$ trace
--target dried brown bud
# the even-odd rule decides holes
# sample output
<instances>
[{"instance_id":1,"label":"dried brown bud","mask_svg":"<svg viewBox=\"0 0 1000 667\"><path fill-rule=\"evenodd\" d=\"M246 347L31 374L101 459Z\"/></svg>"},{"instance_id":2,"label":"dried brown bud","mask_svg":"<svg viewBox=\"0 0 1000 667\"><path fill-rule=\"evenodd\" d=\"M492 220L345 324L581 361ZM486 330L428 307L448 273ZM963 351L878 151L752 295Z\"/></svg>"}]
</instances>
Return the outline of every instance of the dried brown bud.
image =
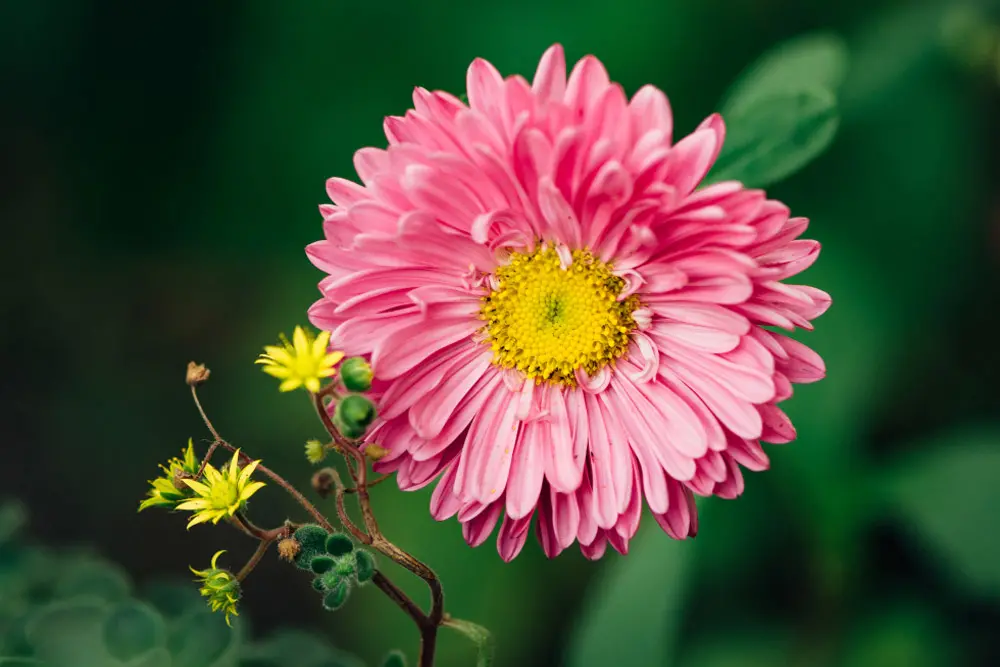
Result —
<instances>
[{"instance_id":1,"label":"dried brown bud","mask_svg":"<svg viewBox=\"0 0 1000 667\"><path fill-rule=\"evenodd\" d=\"M279 557L284 560L291 561L298 555L301 550L301 545L296 539L289 537L279 541L277 546Z\"/></svg>"},{"instance_id":2,"label":"dried brown bud","mask_svg":"<svg viewBox=\"0 0 1000 667\"><path fill-rule=\"evenodd\" d=\"M388 453L387 449L375 443L370 443L365 447L364 454L373 461L377 461L385 457Z\"/></svg>"},{"instance_id":3,"label":"dried brown bud","mask_svg":"<svg viewBox=\"0 0 1000 667\"><path fill-rule=\"evenodd\" d=\"M197 386L208 380L210 375L210 371L205 365L190 361L187 367L186 383L191 386Z\"/></svg>"},{"instance_id":4,"label":"dried brown bud","mask_svg":"<svg viewBox=\"0 0 1000 667\"><path fill-rule=\"evenodd\" d=\"M336 486L335 479L335 471L330 468L323 468L316 472L313 476L311 481L313 488L321 498L326 498L334 491Z\"/></svg>"},{"instance_id":5,"label":"dried brown bud","mask_svg":"<svg viewBox=\"0 0 1000 667\"><path fill-rule=\"evenodd\" d=\"M195 476L183 470L178 469L173 473L172 480L173 486L180 491L185 492L190 491L190 487L181 480L188 479L193 479Z\"/></svg>"}]
</instances>

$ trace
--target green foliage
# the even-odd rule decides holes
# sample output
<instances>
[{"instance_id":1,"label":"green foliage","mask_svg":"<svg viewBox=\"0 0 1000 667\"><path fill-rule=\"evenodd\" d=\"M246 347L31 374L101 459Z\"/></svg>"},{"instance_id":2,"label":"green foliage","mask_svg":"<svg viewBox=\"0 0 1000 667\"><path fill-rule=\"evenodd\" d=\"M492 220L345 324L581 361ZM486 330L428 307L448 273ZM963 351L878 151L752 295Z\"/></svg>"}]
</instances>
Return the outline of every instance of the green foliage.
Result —
<instances>
[{"instance_id":1,"label":"green foliage","mask_svg":"<svg viewBox=\"0 0 1000 667\"><path fill-rule=\"evenodd\" d=\"M844 40L834 35L821 33L802 36L779 45L746 69L726 94L720 109L727 126L727 137L710 177L712 181L738 180L751 187L766 187L799 171L824 151L834 139L839 123L836 94L847 73L848 55Z\"/></svg>"},{"instance_id":2,"label":"green foliage","mask_svg":"<svg viewBox=\"0 0 1000 667\"><path fill-rule=\"evenodd\" d=\"M837 35L828 33L809 33L784 42L765 54L743 72L727 92L720 108L724 118L762 97L768 97L777 93L796 92L817 87L836 92L842 85L847 74L849 59L848 47L843 39Z\"/></svg>"},{"instance_id":3,"label":"green foliage","mask_svg":"<svg viewBox=\"0 0 1000 667\"><path fill-rule=\"evenodd\" d=\"M323 574L333 569L337 562L332 558L328 556L315 556L311 562L310 569L317 574Z\"/></svg>"},{"instance_id":4,"label":"green foliage","mask_svg":"<svg viewBox=\"0 0 1000 667\"><path fill-rule=\"evenodd\" d=\"M314 524L302 525L293 535L300 544L304 550L308 549L316 551L324 551L328 534L326 530L319 526Z\"/></svg>"},{"instance_id":5,"label":"green foliage","mask_svg":"<svg viewBox=\"0 0 1000 667\"><path fill-rule=\"evenodd\" d=\"M653 526L648 526L638 535L628 557L609 562L601 579L589 592L581 618L574 631L567 663L567 667L604 667L611 664L634 665L666 665L670 663L683 601L685 576L689 551L686 544L674 541Z\"/></svg>"},{"instance_id":6,"label":"green foliage","mask_svg":"<svg viewBox=\"0 0 1000 667\"><path fill-rule=\"evenodd\" d=\"M1000 429L989 427L943 434L938 438L917 445L912 456L887 470L881 484L887 491L889 501L902 515L911 531L946 561L948 572L967 590L1000 596L1000 532L993 529L1000 499Z\"/></svg>"},{"instance_id":7,"label":"green foliage","mask_svg":"<svg viewBox=\"0 0 1000 667\"><path fill-rule=\"evenodd\" d=\"M350 553L354 548L354 544L350 537L342 533L333 533L328 536L325 542L325 548L326 552L335 557L343 556Z\"/></svg>"},{"instance_id":8,"label":"green foliage","mask_svg":"<svg viewBox=\"0 0 1000 667\"><path fill-rule=\"evenodd\" d=\"M725 118L727 125L727 137L721 153L712 171L712 181L738 180L750 187L766 187L791 175L812 161L829 146L835 136L839 121L835 97L830 91L819 87L807 87L796 90L784 90L751 96Z\"/></svg>"},{"instance_id":9,"label":"green foliage","mask_svg":"<svg viewBox=\"0 0 1000 667\"><path fill-rule=\"evenodd\" d=\"M477 647L477 656L476 667L491 667L495 654L495 646L492 634L485 628L475 623L459 619L450 619L445 626L461 633Z\"/></svg>"},{"instance_id":10,"label":"green foliage","mask_svg":"<svg viewBox=\"0 0 1000 667\"><path fill-rule=\"evenodd\" d=\"M341 578L329 590L325 595L323 599L323 607L329 611L335 611L342 607L348 598L350 590L350 584L347 579Z\"/></svg>"},{"instance_id":11,"label":"green foliage","mask_svg":"<svg viewBox=\"0 0 1000 667\"><path fill-rule=\"evenodd\" d=\"M209 610L193 582L152 584L142 595L134 592L130 581L118 566L86 552L52 551L27 545L9 529L0 541L0 657L1 667L364 667L360 661L305 633L278 635L262 642L252 642L239 618L233 618L233 627L227 627L223 615ZM0 505L0 520L24 512L12 504ZM276 647L300 646L299 654L290 655Z\"/></svg>"},{"instance_id":12,"label":"green foliage","mask_svg":"<svg viewBox=\"0 0 1000 667\"><path fill-rule=\"evenodd\" d=\"M326 541L328 534L326 530L316 524L307 524L299 528L292 536L300 543L300 550L293 560L294 564L301 569L311 571L313 561L316 557L323 556L326 552Z\"/></svg>"},{"instance_id":13,"label":"green foliage","mask_svg":"<svg viewBox=\"0 0 1000 667\"><path fill-rule=\"evenodd\" d=\"M362 550L357 550L354 555L356 566L357 579L360 583L364 583L368 581L373 577L376 567L374 556L370 552Z\"/></svg>"},{"instance_id":14,"label":"green foliage","mask_svg":"<svg viewBox=\"0 0 1000 667\"><path fill-rule=\"evenodd\" d=\"M407 661L404 653L398 650L393 650L382 660L382 667L407 667Z\"/></svg>"}]
</instances>

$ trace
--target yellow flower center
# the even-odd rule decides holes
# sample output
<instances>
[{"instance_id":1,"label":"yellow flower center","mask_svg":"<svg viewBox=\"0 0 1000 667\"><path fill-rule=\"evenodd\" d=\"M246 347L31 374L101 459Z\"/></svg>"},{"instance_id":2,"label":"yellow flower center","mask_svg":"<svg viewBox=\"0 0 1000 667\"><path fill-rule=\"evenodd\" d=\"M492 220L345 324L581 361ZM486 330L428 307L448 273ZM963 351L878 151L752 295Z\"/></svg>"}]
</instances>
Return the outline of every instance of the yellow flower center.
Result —
<instances>
[{"instance_id":1,"label":"yellow flower center","mask_svg":"<svg viewBox=\"0 0 1000 667\"><path fill-rule=\"evenodd\" d=\"M210 501L213 507L219 509L229 508L238 502L239 498L239 490L236 484L224 479L217 483L210 485Z\"/></svg>"},{"instance_id":2,"label":"yellow flower center","mask_svg":"<svg viewBox=\"0 0 1000 667\"><path fill-rule=\"evenodd\" d=\"M487 322L486 329L495 365L518 370L535 381L572 386L576 384L575 371L582 368L589 376L624 355L629 344L630 333L637 327L632 315L640 303L634 295L619 301L618 297L626 282L612 273L612 267L596 258L587 249L572 251L572 264L564 269L555 248L541 246L532 253L513 253L508 264L498 269L495 274L496 289L483 299L481 318Z\"/></svg>"}]
</instances>

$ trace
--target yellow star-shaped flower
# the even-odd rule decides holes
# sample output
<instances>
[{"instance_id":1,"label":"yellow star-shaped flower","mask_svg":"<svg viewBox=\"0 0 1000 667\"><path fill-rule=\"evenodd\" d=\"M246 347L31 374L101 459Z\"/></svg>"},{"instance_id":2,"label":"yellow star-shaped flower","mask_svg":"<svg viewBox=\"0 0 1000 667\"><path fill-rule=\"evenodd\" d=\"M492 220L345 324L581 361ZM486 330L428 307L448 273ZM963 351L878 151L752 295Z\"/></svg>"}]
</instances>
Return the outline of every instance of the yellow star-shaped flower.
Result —
<instances>
[{"instance_id":1,"label":"yellow star-shaped flower","mask_svg":"<svg viewBox=\"0 0 1000 667\"><path fill-rule=\"evenodd\" d=\"M208 463L205 467L203 481L184 479L182 480L197 496L176 506L178 510L189 510L194 512L188 524L188 528L207 521L218 523L221 519L231 517L244 508L248 499L264 486L263 482L251 481L250 477L261 461L253 461L243 468L239 468L239 450L236 450L229 465L221 472Z\"/></svg>"},{"instance_id":2,"label":"yellow star-shaped flower","mask_svg":"<svg viewBox=\"0 0 1000 667\"><path fill-rule=\"evenodd\" d=\"M301 386L313 393L319 392L322 379L335 375L335 366L344 357L344 353L339 351L328 352L330 333L324 331L314 338L311 334L298 325L294 331L291 343L282 335L282 346L265 346L265 351L255 362L263 365L263 371L282 380L278 390L284 392L291 391Z\"/></svg>"}]
</instances>

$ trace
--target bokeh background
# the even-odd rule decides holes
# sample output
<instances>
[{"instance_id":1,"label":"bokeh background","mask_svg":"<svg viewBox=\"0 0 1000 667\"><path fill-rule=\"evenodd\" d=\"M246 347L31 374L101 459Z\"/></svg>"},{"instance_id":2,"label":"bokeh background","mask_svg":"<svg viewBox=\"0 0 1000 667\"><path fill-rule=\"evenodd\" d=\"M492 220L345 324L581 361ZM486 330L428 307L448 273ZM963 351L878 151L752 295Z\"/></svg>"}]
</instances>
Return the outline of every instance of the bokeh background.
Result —
<instances>
[{"instance_id":1,"label":"bokeh background","mask_svg":"<svg viewBox=\"0 0 1000 667\"><path fill-rule=\"evenodd\" d=\"M413 85L463 92L466 64L479 55L504 72L531 74L543 49L559 40L571 61L593 52L630 94L649 81L666 90L682 133L716 109L729 83L760 54L787 38L819 30L843 35L851 51L837 140L819 160L769 191L812 220L810 235L825 246L807 281L832 293L834 306L804 339L827 359L828 379L799 389L786 407L798 426L798 442L771 449L772 471L749 476L742 499L704 502L698 539L677 544L656 531L641 531L630 555L590 563L572 550L549 562L532 540L513 564L502 564L491 541L474 551L463 544L457 522L435 523L428 514L429 491L405 494L386 484L372 492L386 533L439 570L451 611L495 632L498 666L577 664L698 667L950 667L1000 665L1000 354L1000 15L994 5L890 0L678 0L454 2L231 1L155 3L35 0L0 7L0 218L2 225L0 495L22 499L32 515L32 534L55 548L83 544L121 565L138 584L160 577L186 578L222 547L236 563L254 546L226 528L185 531L181 517L134 510L158 464L189 439L208 440L181 378L187 360L204 361L214 372L201 397L223 435L305 487L312 471L302 456L302 443L320 430L301 394L281 395L252 362L260 347L304 320L321 274L306 261L302 247L321 236L319 205L329 175L353 176L351 156L358 147L385 144L381 118L407 110ZM303 575L272 559L251 576L241 608L246 627L261 635L289 626L308 629L373 663L394 645L414 654L416 633L398 610L371 589L356 595L341 613L325 613ZM472 665L476 655L464 639L443 633L440 665ZM296 510L274 489L253 507L266 524Z\"/></svg>"}]
</instances>

